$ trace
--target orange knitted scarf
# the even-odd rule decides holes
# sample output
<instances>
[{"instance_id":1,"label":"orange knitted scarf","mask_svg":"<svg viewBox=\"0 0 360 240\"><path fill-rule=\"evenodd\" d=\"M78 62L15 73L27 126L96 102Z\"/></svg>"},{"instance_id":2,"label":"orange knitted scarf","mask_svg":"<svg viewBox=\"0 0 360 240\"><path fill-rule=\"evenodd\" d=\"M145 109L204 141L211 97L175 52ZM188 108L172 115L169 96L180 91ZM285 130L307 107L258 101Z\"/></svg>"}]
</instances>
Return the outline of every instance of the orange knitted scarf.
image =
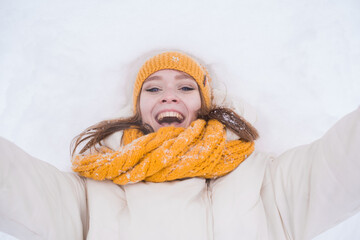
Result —
<instances>
[{"instance_id":1,"label":"orange knitted scarf","mask_svg":"<svg viewBox=\"0 0 360 240\"><path fill-rule=\"evenodd\" d=\"M105 147L101 147L95 154L80 155L76 155L72 161L74 171L85 177L91 178L97 180L103 180L108 179L120 185L142 181L157 182L162 182L192 177L213 178L220 177L225 175L233 170L253 152L254 148L254 142L245 142L240 140L226 141L226 135L225 126L216 120L210 120L207 122L201 119L197 119L187 128L176 128L171 126L161 128L156 132L144 135L140 131L133 129L129 129L124 131L123 141L124 145L117 152Z\"/></svg>"}]
</instances>

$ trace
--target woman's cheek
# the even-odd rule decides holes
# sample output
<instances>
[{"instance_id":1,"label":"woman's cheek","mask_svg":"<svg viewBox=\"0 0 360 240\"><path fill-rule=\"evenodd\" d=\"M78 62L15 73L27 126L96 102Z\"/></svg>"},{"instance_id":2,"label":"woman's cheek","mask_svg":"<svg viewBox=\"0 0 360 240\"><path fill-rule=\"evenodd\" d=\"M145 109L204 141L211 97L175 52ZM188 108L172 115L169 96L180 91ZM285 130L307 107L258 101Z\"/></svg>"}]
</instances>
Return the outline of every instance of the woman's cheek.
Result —
<instances>
[{"instance_id":1,"label":"woman's cheek","mask_svg":"<svg viewBox=\"0 0 360 240\"><path fill-rule=\"evenodd\" d=\"M201 107L201 101L200 94L198 93L196 94L195 94L190 98L189 99L190 105L191 103L191 108L192 110L197 112Z\"/></svg>"}]
</instances>

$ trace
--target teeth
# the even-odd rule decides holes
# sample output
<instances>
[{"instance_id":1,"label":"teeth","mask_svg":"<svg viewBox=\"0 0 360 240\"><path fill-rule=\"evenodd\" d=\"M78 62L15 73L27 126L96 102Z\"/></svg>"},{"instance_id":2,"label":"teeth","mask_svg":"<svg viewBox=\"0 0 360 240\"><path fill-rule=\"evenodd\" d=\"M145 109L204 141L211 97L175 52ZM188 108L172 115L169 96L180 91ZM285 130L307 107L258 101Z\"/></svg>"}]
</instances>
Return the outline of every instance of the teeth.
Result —
<instances>
[{"instance_id":1,"label":"teeth","mask_svg":"<svg viewBox=\"0 0 360 240\"><path fill-rule=\"evenodd\" d=\"M168 117L175 117L181 121L182 119L183 121L183 116L180 114L176 112L163 112L159 114L157 118L158 121L161 121L163 118Z\"/></svg>"}]
</instances>

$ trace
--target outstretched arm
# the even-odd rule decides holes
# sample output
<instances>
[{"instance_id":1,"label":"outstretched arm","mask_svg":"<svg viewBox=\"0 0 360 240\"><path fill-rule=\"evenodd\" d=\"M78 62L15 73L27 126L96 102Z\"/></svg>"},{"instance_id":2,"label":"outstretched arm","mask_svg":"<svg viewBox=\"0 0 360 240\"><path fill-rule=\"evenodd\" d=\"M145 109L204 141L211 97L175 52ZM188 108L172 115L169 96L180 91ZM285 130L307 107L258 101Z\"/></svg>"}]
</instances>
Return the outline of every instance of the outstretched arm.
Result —
<instances>
[{"instance_id":1,"label":"outstretched arm","mask_svg":"<svg viewBox=\"0 0 360 240\"><path fill-rule=\"evenodd\" d=\"M311 144L299 147L286 152L274 161L272 168L272 180L275 188L274 192L278 209L288 234L295 239L310 239L340 222L360 210L360 108L343 118L334 126L320 139Z\"/></svg>"},{"instance_id":2,"label":"outstretched arm","mask_svg":"<svg viewBox=\"0 0 360 240\"><path fill-rule=\"evenodd\" d=\"M12 143L0 137L0 152L1 156L0 163L0 230L10 234L21 239L83 239L85 235L83 231L86 230L86 201L84 180L73 174L61 172L54 167L29 155Z\"/></svg>"}]
</instances>

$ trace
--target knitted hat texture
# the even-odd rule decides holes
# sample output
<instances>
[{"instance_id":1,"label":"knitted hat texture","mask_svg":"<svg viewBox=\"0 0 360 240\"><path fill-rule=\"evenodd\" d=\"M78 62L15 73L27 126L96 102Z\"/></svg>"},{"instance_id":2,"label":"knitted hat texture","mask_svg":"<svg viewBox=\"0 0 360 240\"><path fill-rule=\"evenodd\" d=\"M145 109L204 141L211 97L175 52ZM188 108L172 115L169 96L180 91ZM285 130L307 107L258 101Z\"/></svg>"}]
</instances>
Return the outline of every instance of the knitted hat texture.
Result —
<instances>
[{"instance_id":1,"label":"knitted hat texture","mask_svg":"<svg viewBox=\"0 0 360 240\"><path fill-rule=\"evenodd\" d=\"M189 56L179 52L164 52L154 56L146 61L140 69L137 75L134 87L133 96L133 106L135 111L138 102L138 98L141 91L142 86L145 80L152 74L160 70L169 69L181 71L186 73L190 75L197 83L199 87L201 93L203 97L204 103L207 108L210 108L211 104L211 91L210 84L211 80L206 69L195 60Z\"/></svg>"}]
</instances>

